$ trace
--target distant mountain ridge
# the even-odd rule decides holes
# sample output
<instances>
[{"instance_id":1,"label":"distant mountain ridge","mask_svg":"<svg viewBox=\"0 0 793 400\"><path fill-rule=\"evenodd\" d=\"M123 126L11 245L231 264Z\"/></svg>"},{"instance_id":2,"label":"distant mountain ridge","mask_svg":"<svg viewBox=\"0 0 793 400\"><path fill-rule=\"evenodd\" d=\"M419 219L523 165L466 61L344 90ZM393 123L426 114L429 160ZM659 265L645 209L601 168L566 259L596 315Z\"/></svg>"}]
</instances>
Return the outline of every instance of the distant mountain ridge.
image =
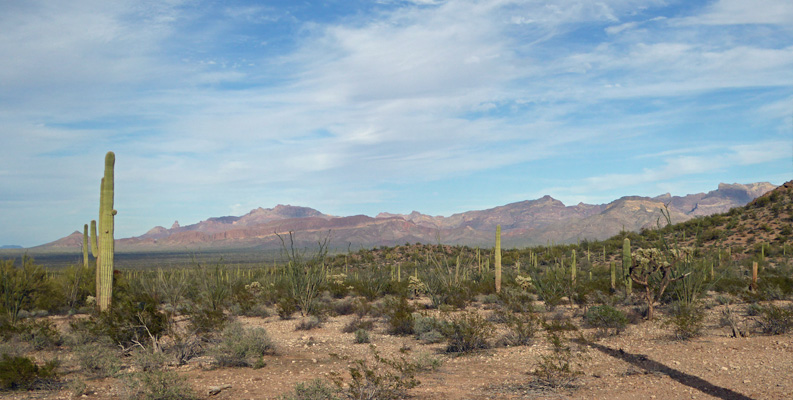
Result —
<instances>
[{"instance_id":1,"label":"distant mountain ridge","mask_svg":"<svg viewBox=\"0 0 793 400\"><path fill-rule=\"evenodd\" d=\"M717 190L683 196L673 196L669 193L654 197L626 196L606 204L592 205L581 203L570 207L547 195L535 200L527 200L483 210L477 210L454 214L448 217L427 215L416 211L409 214L380 213L375 218L363 215L345 216L332 216L310 208L279 204L273 208L257 208L242 216L215 217L183 227L176 221L169 230L159 225L141 236L117 240L117 250L122 251L140 251L178 249L273 248L282 246L277 234L295 233L296 244L310 246L330 235L330 247L345 248L350 245L356 248L420 242L473 245L491 245L496 225L502 225L503 245L512 247L542 244L549 242L564 243L584 239L605 239L624 229L634 231L655 226L664 204L669 207L673 222L681 222L699 216L725 212L734 207L742 206L776 187L766 182L747 184L720 184ZM38 247L44 249L81 247L82 233L75 232L63 239Z\"/></svg>"}]
</instances>

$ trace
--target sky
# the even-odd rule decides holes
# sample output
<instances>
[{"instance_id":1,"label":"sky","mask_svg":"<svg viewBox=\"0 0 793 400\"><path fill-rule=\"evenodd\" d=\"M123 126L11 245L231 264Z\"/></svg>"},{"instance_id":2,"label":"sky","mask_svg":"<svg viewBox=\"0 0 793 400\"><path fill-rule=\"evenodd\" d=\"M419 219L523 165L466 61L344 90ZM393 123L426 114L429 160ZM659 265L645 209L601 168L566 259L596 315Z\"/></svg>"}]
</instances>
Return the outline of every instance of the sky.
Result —
<instances>
[{"instance_id":1,"label":"sky","mask_svg":"<svg viewBox=\"0 0 793 400\"><path fill-rule=\"evenodd\" d=\"M689 194L714 190L719 183L784 182L793 178L793 3L789 0L642 1L634 0L445 0L207 1L153 0L4 0L0 10L0 245L36 246L66 236L98 216L99 190L106 151L116 153L115 178L116 238L141 235L154 226L186 225L217 216L242 215L255 208L287 204L311 207L333 215L419 212L444 216L550 195L568 205L606 203L625 195Z\"/></svg>"}]
</instances>

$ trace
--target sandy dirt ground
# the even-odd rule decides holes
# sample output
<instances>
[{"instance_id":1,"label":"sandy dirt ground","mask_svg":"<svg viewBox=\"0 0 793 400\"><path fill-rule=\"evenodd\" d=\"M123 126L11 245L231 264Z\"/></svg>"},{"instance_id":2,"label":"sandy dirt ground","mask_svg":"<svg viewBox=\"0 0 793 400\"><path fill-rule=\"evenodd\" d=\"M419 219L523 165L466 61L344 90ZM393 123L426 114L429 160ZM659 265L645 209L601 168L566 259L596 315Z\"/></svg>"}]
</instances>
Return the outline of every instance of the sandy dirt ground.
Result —
<instances>
[{"instance_id":1,"label":"sandy dirt ground","mask_svg":"<svg viewBox=\"0 0 793 400\"><path fill-rule=\"evenodd\" d=\"M720 326L721 305L708 310L704 335L688 341L673 340L670 327L663 325L663 319L631 325L619 335L598 339L578 353L580 375L573 388L552 391L532 385L531 371L535 368L541 355L549 352L550 348L541 331L531 346L495 348L461 356L443 354L444 344L423 344L414 338L386 335L383 322L377 323L371 334L371 345L384 357L403 357L412 360L437 358L442 362L438 369L420 372L417 376L421 384L408 392L413 399L610 399L793 399L793 334L766 336L757 332L746 338L731 338L729 328ZM299 318L285 321L273 316L266 318L238 318L244 325L264 327L277 346L277 354L265 357L266 365L262 368L207 368L207 357L195 359L186 365L174 367L203 398L223 400L240 399L273 399L292 390L297 383L330 376L333 372L345 374L353 359L371 359L370 345L354 343L354 333L342 333L342 329L354 316L330 317L321 327L308 331L295 331ZM86 379L87 391L77 398L99 400L121 398L120 379L108 378L97 380ZM11 392L0 393L0 399L70 399L72 395L68 388L57 391ZM231 385L217 394L208 395L209 387ZM74 367L62 377L68 380L80 375ZM594 337L594 329L581 329L586 336ZM64 365L69 366L69 354L61 354ZM485 315L492 312L479 307L477 311ZM569 315L581 310L566 310ZM748 324L751 318L743 316Z\"/></svg>"}]
</instances>

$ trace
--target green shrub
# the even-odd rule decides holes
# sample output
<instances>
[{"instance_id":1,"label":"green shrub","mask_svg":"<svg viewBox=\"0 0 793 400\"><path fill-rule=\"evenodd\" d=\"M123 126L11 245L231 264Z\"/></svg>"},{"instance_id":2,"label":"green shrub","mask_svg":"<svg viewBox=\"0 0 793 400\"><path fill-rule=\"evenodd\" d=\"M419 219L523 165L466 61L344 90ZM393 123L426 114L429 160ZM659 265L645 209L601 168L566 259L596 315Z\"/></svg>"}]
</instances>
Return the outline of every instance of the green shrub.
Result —
<instances>
[{"instance_id":1,"label":"green shrub","mask_svg":"<svg viewBox=\"0 0 793 400\"><path fill-rule=\"evenodd\" d=\"M505 346L523 346L530 345L533 341L536 334L539 329L539 320L532 314L512 314L510 313L505 315L504 319L509 331L498 341L498 345Z\"/></svg>"},{"instance_id":2,"label":"green shrub","mask_svg":"<svg viewBox=\"0 0 793 400\"><path fill-rule=\"evenodd\" d=\"M701 335L703 327L704 314L704 310L695 303L676 302L672 305L671 314L665 324L673 326L674 338L681 340L687 340Z\"/></svg>"},{"instance_id":3,"label":"green shrub","mask_svg":"<svg viewBox=\"0 0 793 400\"><path fill-rule=\"evenodd\" d=\"M384 302L383 308L388 322L388 333L395 335L409 335L413 334L413 314L414 309L408 302L406 297L401 297L397 298L389 297Z\"/></svg>"},{"instance_id":4,"label":"green shrub","mask_svg":"<svg viewBox=\"0 0 793 400\"><path fill-rule=\"evenodd\" d=\"M342 330L343 333L352 333L362 329L367 331L372 329L374 325L374 321L361 318L355 318L348 323Z\"/></svg>"},{"instance_id":5,"label":"green shrub","mask_svg":"<svg viewBox=\"0 0 793 400\"><path fill-rule=\"evenodd\" d=\"M298 309L295 300L291 298L279 298L276 308L276 312L282 320L287 320L291 319L293 315Z\"/></svg>"},{"instance_id":6,"label":"green shrub","mask_svg":"<svg viewBox=\"0 0 793 400\"><path fill-rule=\"evenodd\" d=\"M369 332L363 329L359 329L355 331L355 343L360 344L366 343L370 343L370 339Z\"/></svg>"},{"instance_id":7,"label":"green shrub","mask_svg":"<svg viewBox=\"0 0 793 400\"><path fill-rule=\"evenodd\" d=\"M96 343L76 345L73 349L73 353L84 374L98 378L102 378L115 376L122 368L121 356L122 352L111 343L103 342L105 343Z\"/></svg>"},{"instance_id":8,"label":"green shrub","mask_svg":"<svg viewBox=\"0 0 793 400\"><path fill-rule=\"evenodd\" d=\"M611 332L615 335L620 333L626 327L628 320L625 313L609 305L598 305L589 308L584 316L584 321L587 326L598 329L602 334L607 335Z\"/></svg>"},{"instance_id":9,"label":"green shrub","mask_svg":"<svg viewBox=\"0 0 793 400\"><path fill-rule=\"evenodd\" d=\"M563 297L567 294L567 290L570 285L568 277L564 268L548 268L544 273L532 275L532 281L538 294L548 310L552 310L557 306L561 304Z\"/></svg>"},{"instance_id":10,"label":"green shrub","mask_svg":"<svg viewBox=\"0 0 793 400\"><path fill-rule=\"evenodd\" d=\"M419 381L415 378L416 366L403 358L397 359L387 359L382 357L372 348L374 363L370 364L363 360L356 360L349 369L350 375L350 382L345 385L344 380L337 375L333 377L333 381L339 389L343 398L358 400L368 399L375 400L394 400L406 398L408 390L419 385Z\"/></svg>"},{"instance_id":11,"label":"green shrub","mask_svg":"<svg viewBox=\"0 0 793 400\"><path fill-rule=\"evenodd\" d=\"M8 316L11 324L15 324L18 319L20 311L24 309L30 310L34 305L38 297L45 291L47 284L47 275L43 268L35 264L32 258L26 255L22 257L22 265L18 269L15 265L15 260L0 260L0 306Z\"/></svg>"},{"instance_id":12,"label":"green shrub","mask_svg":"<svg viewBox=\"0 0 793 400\"><path fill-rule=\"evenodd\" d=\"M280 396L278 400L339 400L338 391L335 387L329 385L323 380L318 378L308 382L302 382L297 384L294 389L294 393Z\"/></svg>"},{"instance_id":13,"label":"green shrub","mask_svg":"<svg viewBox=\"0 0 793 400\"><path fill-rule=\"evenodd\" d=\"M184 378L180 376L174 371L166 371L155 369L126 375L124 378L127 390L125 398L131 400L191 400L199 398Z\"/></svg>"},{"instance_id":14,"label":"green shrub","mask_svg":"<svg viewBox=\"0 0 793 400\"><path fill-rule=\"evenodd\" d=\"M6 390L28 390L33 389L54 381L58 364L57 360L53 360L46 363L43 367L39 367L31 358L11 356L7 354L3 354L0 360L0 388Z\"/></svg>"},{"instance_id":15,"label":"green shrub","mask_svg":"<svg viewBox=\"0 0 793 400\"><path fill-rule=\"evenodd\" d=\"M535 379L534 383L539 386L554 389L569 387L573 384L582 373L577 364L580 357L567 343L566 339L560 335L558 331L550 330L549 331L546 326L547 338L552 347L551 353L542 355L538 364L532 373Z\"/></svg>"},{"instance_id":16,"label":"green shrub","mask_svg":"<svg viewBox=\"0 0 793 400\"><path fill-rule=\"evenodd\" d=\"M311 316L302 318L296 326L296 330L310 330L321 327L321 323L320 319L316 316Z\"/></svg>"},{"instance_id":17,"label":"green shrub","mask_svg":"<svg viewBox=\"0 0 793 400\"><path fill-rule=\"evenodd\" d=\"M350 297L333 302L331 307L333 311L336 315L350 315L356 312L357 305L354 299Z\"/></svg>"},{"instance_id":18,"label":"green shrub","mask_svg":"<svg viewBox=\"0 0 793 400\"><path fill-rule=\"evenodd\" d=\"M793 329L793 305L784 308L769 304L769 305L760 307L760 317L758 322L763 332L767 334L776 335L785 334Z\"/></svg>"},{"instance_id":19,"label":"green shrub","mask_svg":"<svg viewBox=\"0 0 793 400\"><path fill-rule=\"evenodd\" d=\"M211 351L219 365L225 367L245 367L253 365L250 362L252 358L258 359L265 355L271 355L275 353L275 346L263 328L258 328L246 329L239 323L231 323L223 331L220 343L215 347Z\"/></svg>"},{"instance_id":20,"label":"green shrub","mask_svg":"<svg viewBox=\"0 0 793 400\"><path fill-rule=\"evenodd\" d=\"M19 332L20 339L31 344L35 350L40 350L52 348L58 346L62 343L62 340L59 332L52 322L45 320L41 320L37 321L33 320L20 323Z\"/></svg>"},{"instance_id":21,"label":"green shrub","mask_svg":"<svg viewBox=\"0 0 793 400\"><path fill-rule=\"evenodd\" d=\"M442 326L442 332L448 341L446 352L457 353L466 353L480 349L485 349L490 347L489 341L494 331L493 325L488 321L475 312L466 312L453 318Z\"/></svg>"}]
</instances>

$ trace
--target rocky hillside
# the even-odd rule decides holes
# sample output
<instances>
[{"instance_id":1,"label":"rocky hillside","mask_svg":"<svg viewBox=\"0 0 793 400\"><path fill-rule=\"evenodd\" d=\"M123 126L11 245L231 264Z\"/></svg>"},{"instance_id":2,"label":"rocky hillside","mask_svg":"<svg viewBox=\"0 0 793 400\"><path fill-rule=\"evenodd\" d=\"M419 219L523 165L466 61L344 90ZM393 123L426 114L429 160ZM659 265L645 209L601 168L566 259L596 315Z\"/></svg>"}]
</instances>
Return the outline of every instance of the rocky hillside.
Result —
<instances>
[{"instance_id":1,"label":"rocky hillside","mask_svg":"<svg viewBox=\"0 0 793 400\"><path fill-rule=\"evenodd\" d=\"M340 217L324 214L311 208L282 205L269 209L258 208L242 216L229 216L212 218L182 227L177 221L169 228L158 226L141 236L117 240L118 251L137 251L179 249L276 248L281 246L280 235L293 231L299 245L311 246L329 236L332 248L357 248L420 242L475 245L491 245L496 225L502 225L504 245L510 247L544 244L548 242L567 243L582 239L605 239L623 230L636 231L656 225L662 208L668 205L674 223L686 221L698 216L725 212L734 207L741 206L776 187L768 183L721 185L711 192L679 196L665 195L654 197L623 197L607 204L596 205L582 204L567 206L550 196L505 205L485 210L470 211L449 216L432 216L416 212L407 215L382 213L374 217L361 215ZM67 237L37 248L43 250L58 248L79 248L82 242L80 232L75 232Z\"/></svg>"}]
</instances>

